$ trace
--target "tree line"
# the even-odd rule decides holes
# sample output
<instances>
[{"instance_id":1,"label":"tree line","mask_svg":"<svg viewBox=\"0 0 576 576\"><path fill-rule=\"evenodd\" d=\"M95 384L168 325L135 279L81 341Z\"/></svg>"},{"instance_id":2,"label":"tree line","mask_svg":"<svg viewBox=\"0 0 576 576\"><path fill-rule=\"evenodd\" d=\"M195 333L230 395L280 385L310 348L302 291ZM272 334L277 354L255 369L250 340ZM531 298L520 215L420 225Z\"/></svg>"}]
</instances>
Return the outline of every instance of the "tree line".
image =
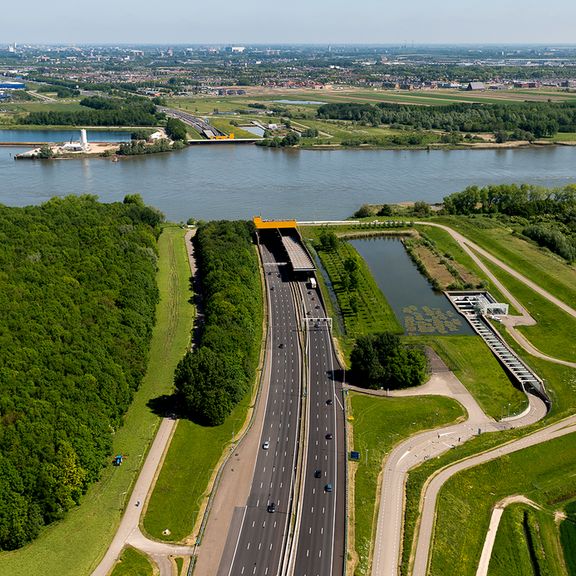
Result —
<instances>
[{"instance_id":1,"label":"tree line","mask_svg":"<svg viewBox=\"0 0 576 576\"><path fill-rule=\"evenodd\" d=\"M506 185L471 186L462 191L450 195L444 198L443 211L448 214L463 215L485 214L492 215L501 215L523 219L521 233L540 245L549 249L570 262L576 260L576 185L572 184L559 188L550 189L526 184L504 184Z\"/></svg>"},{"instance_id":2,"label":"tree line","mask_svg":"<svg viewBox=\"0 0 576 576\"><path fill-rule=\"evenodd\" d=\"M147 98L140 97L116 98L105 98L97 96L81 100L80 104L83 109L75 111L47 111L31 112L20 120L20 124L35 125L107 126L155 126L165 118L164 114L157 111L155 104Z\"/></svg>"},{"instance_id":3,"label":"tree line","mask_svg":"<svg viewBox=\"0 0 576 576\"><path fill-rule=\"evenodd\" d=\"M51 200L40 206L22 208L0 207L0 233L2 244L0 252L0 391L0 550L15 549L34 539L41 527L61 518L76 504L111 456L112 436L119 426L145 371L158 294L155 279L157 256L156 242L162 217L156 210L146 207L139 197L126 197L124 203L100 204L93 195Z\"/></svg>"},{"instance_id":4,"label":"tree line","mask_svg":"<svg viewBox=\"0 0 576 576\"><path fill-rule=\"evenodd\" d=\"M552 136L559 132L576 132L576 104L569 102L525 102L521 103L484 104L457 103L444 106L420 106L386 103L371 104L353 103L331 103L320 106L317 111L318 118L348 120L373 125L387 124L394 128L407 128L417 130L441 130L449 132L476 133L480 132L501 133L501 138L520 139L531 139Z\"/></svg>"},{"instance_id":5,"label":"tree line","mask_svg":"<svg viewBox=\"0 0 576 576\"><path fill-rule=\"evenodd\" d=\"M175 374L175 386L182 406L189 417L198 423L211 426L222 424L231 411L250 390L254 380L260 351L263 308L261 281L257 255L252 242L253 227L251 223L240 221L217 221L200 225L195 237L198 271L201 284L204 313L204 323L197 347L188 352L178 365Z\"/></svg>"}]
</instances>

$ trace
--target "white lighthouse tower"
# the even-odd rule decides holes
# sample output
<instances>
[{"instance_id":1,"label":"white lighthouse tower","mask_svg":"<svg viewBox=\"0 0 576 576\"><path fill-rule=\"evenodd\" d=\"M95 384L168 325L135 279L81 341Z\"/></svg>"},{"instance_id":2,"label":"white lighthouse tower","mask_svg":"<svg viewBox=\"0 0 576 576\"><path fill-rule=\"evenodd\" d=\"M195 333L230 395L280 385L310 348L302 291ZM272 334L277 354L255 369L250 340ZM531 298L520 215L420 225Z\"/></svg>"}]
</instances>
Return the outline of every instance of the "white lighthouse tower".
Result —
<instances>
[{"instance_id":1,"label":"white lighthouse tower","mask_svg":"<svg viewBox=\"0 0 576 576\"><path fill-rule=\"evenodd\" d=\"M89 150L89 146L87 138L87 134L86 129L81 129L80 134L80 142L81 146L84 151Z\"/></svg>"}]
</instances>

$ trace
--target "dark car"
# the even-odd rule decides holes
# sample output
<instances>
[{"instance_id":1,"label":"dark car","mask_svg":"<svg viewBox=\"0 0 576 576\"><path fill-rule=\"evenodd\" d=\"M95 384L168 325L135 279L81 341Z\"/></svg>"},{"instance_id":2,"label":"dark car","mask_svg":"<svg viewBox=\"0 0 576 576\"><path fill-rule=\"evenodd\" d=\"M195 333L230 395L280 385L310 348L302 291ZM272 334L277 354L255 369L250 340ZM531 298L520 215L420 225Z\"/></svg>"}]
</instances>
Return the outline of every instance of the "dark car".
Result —
<instances>
[{"instance_id":1,"label":"dark car","mask_svg":"<svg viewBox=\"0 0 576 576\"><path fill-rule=\"evenodd\" d=\"M329 484L326 484L324 488L325 492L329 493L333 492L333 488L332 484L328 483Z\"/></svg>"},{"instance_id":2,"label":"dark car","mask_svg":"<svg viewBox=\"0 0 576 576\"><path fill-rule=\"evenodd\" d=\"M275 502L270 502L267 507L267 511L270 513L275 513L276 509L276 505Z\"/></svg>"},{"instance_id":3,"label":"dark car","mask_svg":"<svg viewBox=\"0 0 576 576\"><path fill-rule=\"evenodd\" d=\"M322 474L320 469L316 469L314 473L314 477L317 478L321 478L321 474Z\"/></svg>"},{"instance_id":4,"label":"dark car","mask_svg":"<svg viewBox=\"0 0 576 576\"><path fill-rule=\"evenodd\" d=\"M333 439L333 434L329 433L328 434L327 433L325 437L328 441L329 440Z\"/></svg>"},{"instance_id":5,"label":"dark car","mask_svg":"<svg viewBox=\"0 0 576 576\"><path fill-rule=\"evenodd\" d=\"M284 348L284 343L280 343L279 346L279 348Z\"/></svg>"},{"instance_id":6,"label":"dark car","mask_svg":"<svg viewBox=\"0 0 576 576\"><path fill-rule=\"evenodd\" d=\"M327 401L326 399L326 404L328 405L332 405L333 402L332 399L328 399Z\"/></svg>"}]
</instances>

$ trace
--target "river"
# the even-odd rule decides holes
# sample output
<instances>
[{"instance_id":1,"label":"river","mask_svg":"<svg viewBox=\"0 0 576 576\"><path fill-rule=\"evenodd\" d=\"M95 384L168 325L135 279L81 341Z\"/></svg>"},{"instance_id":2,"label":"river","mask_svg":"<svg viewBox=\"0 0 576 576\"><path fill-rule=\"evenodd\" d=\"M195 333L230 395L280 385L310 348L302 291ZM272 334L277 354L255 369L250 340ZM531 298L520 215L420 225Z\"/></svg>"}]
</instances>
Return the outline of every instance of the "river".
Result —
<instances>
[{"instance_id":1,"label":"river","mask_svg":"<svg viewBox=\"0 0 576 576\"><path fill-rule=\"evenodd\" d=\"M80 130L40 130L36 129L32 130L0 130L0 142L17 143L27 142L40 143L60 143L80 140ZM131 131L109 130L87 130L87 137L88 141L99 142L118 142L131 141Z\"/></svg>"},{"instance_id":2,"label":"river","mask_svg":"<svg viewBox=\"0 0 576 576\"><path fill-rule=\"evenodd\" d=\"M525 182L547 186L561 186L576 181L576 147L559 147L495 150L414 151L366 150L277 150L248 145L215 144L204 146L194 146L178 152L123 159L116 163L100 158L47 161L14 161L12 156L22 151L22 147L0 147L0 203L17 206L41 203L52 197L73 194L96 194L105 202L121 200L126 194L140 193L146 202L162 210L170 220L185 221L190 217L202 219L246 219L258 214L266 218L337 219L348 217L363 203L392 203L417 200L440 202L444 196L473 184Z\"/></svg>"}]
</instances>

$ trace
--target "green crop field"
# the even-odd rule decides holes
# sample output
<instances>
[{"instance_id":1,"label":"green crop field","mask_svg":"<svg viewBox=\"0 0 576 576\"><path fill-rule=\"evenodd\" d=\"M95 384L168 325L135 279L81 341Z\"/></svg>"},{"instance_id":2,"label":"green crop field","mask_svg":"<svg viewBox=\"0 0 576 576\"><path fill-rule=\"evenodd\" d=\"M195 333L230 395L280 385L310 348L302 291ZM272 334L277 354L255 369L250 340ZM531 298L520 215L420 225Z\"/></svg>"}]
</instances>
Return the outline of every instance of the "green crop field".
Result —
<instances>
[{"instance_id":1,"label":"green crop field","mask_svg":"<svg viewBox=\"0 0 576 576\"><path fill-rule=\"evenodd\" d=\"M127 547L123 551L119 559L110 576L153 576L153 568L146 556L131 547Z\"/></svg>"},{"instance_id":2,"label":"green crop field","mask_svg":"<svg viewBox=\"0 0 576 576\"><path fill-rule=\"evenodd\" d=\"M183 237L184 231L178 226L165 227L159 241L160 260L157 278L161 297L157 310L157 321L153 334L147 373L125 417L124 426L117 431L114 438L114 453L124 453L127 457L122 467L107 466L103 471L101 480L92 486L82 500L80 506L70 511L64 520L47 528L36 541L18 551L0 553L0 573L12 576L40 576L56 574L60 576L89 576L105 552L116 530L134 482L139 472L151 441L159 424L159 419L148 406L149 401L171 391L174 369L188 345L193 318L193 309L189 302L189 269Z\"/></svg>"},{"instance_id":3,"label":"green crop field","mask_svg":"<svg viewBox=\"0 0 576 576\"><path fill-rule=\"evenodd\" d=\"M329 277L341 312L347 337L354 338L361 334L389 331L401 334L402 329L394 313L373 278L367 265L354 248L347 241L339 241L335 250L330 252L319 250L318 254ZM342 284L342 279L345 274L344 263L347 258L351 258L358 264L358 288L354 290L346 290ZM307 227L304 233L309 237L313 236L315 232ZM356 300L357 311L353 312L352 298Z\"/></svg>"},{"instance_id":4,"label":"green crop field","mask_svg":"<svg viewBox=\"0 0 576 576\"><path fill-rule=\"evenodd\" d=\"M354 393L350 395L350 413L353 417L354 449L360 451L361 459L356 468L354 486L354 520L355 548L358 555L358 564L354 574L358 576L369 573L370 558L373 539L375 535L375 504L379 474L382 467L383 459L399 441L423 430L445 425L464 416L464 411L458 403L450 399L439 397L399 398L379 398Z\"/></svg>"},{"instance_id":5,"label":"green crop field","mask_svg":"<svg viewBox=\"0 0 576 576\"><path fill-rule=\"evenodd\" d=\"M480 555L493 505L504 497L514 494L522 494L535 501L550 513L563 507L558 503L573 497L576 492L576 477L573 472L576 465L576 433L565 436L506 456L455 475L442 488L439 497L430 572L430 576L442 576L456 573L462 576L474 575ZM550 558L550 574L558 575ZM544 541L545 535L541 533L540 539ZM541 542L534 545L542 545L546 549L545 545Z\"/></svg>"}]
</instances>

